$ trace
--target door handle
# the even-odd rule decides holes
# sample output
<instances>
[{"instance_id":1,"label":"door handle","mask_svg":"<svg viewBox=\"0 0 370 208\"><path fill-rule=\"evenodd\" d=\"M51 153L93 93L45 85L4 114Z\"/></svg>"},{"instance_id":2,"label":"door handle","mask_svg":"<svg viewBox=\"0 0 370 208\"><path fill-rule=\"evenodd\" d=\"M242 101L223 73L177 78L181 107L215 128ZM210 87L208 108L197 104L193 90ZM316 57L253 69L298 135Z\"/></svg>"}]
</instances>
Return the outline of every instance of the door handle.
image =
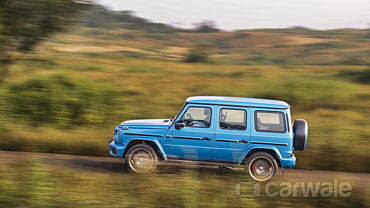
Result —
<instances>
[{"instance_id":1,"label":"door handle","mask_svg":"<svg viewBox=\"0 0 370 208\"><path fill-rule=\"evenodd\" d=\"M239 140L240 143L248 143L248 141L244 140Z\"/></svg>"},{"instance_id":2,"label":"door handle","mask_svg":"<svg viewBox=\"0 0 370 208\"><path fill-rule=\"evenodd\" d=\"M205 138L202 138L202 140L208 141L212 140L211 139L207 137L203 137Z\"/></svg>"}]
</instances>

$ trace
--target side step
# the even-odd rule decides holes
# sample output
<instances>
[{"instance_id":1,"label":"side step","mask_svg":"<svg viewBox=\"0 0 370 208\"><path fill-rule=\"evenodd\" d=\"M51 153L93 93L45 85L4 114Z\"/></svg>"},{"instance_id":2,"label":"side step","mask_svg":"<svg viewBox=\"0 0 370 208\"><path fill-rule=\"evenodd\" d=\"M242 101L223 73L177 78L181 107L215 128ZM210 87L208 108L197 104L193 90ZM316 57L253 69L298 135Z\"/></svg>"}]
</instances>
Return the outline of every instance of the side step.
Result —
<instances>
[{"instance_id":1,"label":"side step","mask_svg":"<svg viewBox=\"0 0 370 208\"><path fill-rule=\"evenodd\" d=\"M173 163L182 163L194 165L211 166L218 166L233 167L235 168L240 166L239 164L235 163L224 163L216 162L200 161L188 160L172 159L168 159L168 162Z\"/></svg>"}]
</instances>

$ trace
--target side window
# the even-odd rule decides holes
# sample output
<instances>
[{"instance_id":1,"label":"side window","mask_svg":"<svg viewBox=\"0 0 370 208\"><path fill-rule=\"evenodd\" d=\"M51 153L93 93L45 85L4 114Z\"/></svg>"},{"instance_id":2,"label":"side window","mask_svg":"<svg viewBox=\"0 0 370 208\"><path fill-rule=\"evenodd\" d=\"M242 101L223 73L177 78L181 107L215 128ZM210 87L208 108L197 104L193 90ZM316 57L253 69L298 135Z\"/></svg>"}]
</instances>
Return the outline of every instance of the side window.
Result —
<instances>
[{"instance_id":1,"label":"side window","mask_svg":"<svg viewBox=\"0 0 370 208\"><path fill-rule=\"evenodd\" d=\"M240 130L245 130L246 128L246 112L245 110L233 109L221 109L220 112L220 121L219 125L221 129Z\"/></svg>"},{"instance_id":2,"label":"side window","mask_svg":"<svg viewBox=\"0 0 370 208\"><path fill-rule=\"evenodd\" d=\"M205 107L189 107L181 119L185 124L185 126L192 127L209 128L211 123L211 120L212 112L211 108Z\"/></svg>"},{"instance_id":3,"label":"side window","mask_svg":"<svg viewBox=\"0 0 370 208\"><path fill-rule=\"evenodd\" d=\"M265 111L256 111L255 114L255 127L257 131L266 132L273 132L282 133L286 132L286 126L285 117L283 112Z\"/></svg>"}]
</instances>

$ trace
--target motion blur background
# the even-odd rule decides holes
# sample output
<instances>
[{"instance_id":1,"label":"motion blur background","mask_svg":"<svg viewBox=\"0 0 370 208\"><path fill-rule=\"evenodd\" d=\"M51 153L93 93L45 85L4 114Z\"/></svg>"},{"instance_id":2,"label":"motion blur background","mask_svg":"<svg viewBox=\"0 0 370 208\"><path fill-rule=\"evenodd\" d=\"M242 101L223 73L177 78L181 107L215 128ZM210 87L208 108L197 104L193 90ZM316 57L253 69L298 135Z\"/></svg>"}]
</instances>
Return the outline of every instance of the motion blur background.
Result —
<instances>
[{"instance_id":1,"label":"motion blur background","mask_svg":"<svg viewBox=\"0 0 370 208\"><path fill-rule=\"evenodd\" d=\"M169 118L177 114L186 97L198 95L214 95L265 98L284 100L291 105L293 119L305 118L310 126L308 149L303 152L296 153L298 169L307 169L370 173L369 139L370 135L370 30L365 23L370 21L370 16L353 9L347 14L344 7L338 11L349 18L347 26L339 24L343 18L314 19L305 25L282 28L291 24L282 22L291 18L277 19L275 24L253 23L254 19L245 18L229 27L224 26L238 17L227 20L228 12L217 9L220 21L224 27L218 27L217 19L208 20L206 11L191 25L192 18L180 15L169 22L150 14L150 7L144 3L130 6L146 8L140 13L149 15L150 20L140 17L133 11L127 11L123 2L116 6L112 1L103 1L108 7L80 1L58 0L35 0L31 1L1 0L0 5L0 150L24 151L95 156L107 156L107 143L112 136L114 127L124 120L150 118ZM116 206L218 206L222 207L241 206L264 206L274 203L278 206L293 206L298 202L294 199L274 200L236 199L233 193L235 182L244 176L227 175L184 169L150 177L97 173L95 177L86 172L75 172L65 167L49 167L36 158L18 157L15 161L9 162L3 156L0 168L0 203L12 207L48 207L52 206L78 207L82 205L99 207L113 206L106 196L117 195L121 203ZM366 206L369 202L369 187L365 190L360 189L345 203L336 199L313 199L300 201L307 207L336 206ZM356 0L359 11L370 9L368 3ZM79 189L69 187L71 183L80 184ZM311 29L305 26L314 25L316 20L318 29ZM268 11L280 9L268 4ZM353 25L354 20L362 21L360 25ZM116 183L106 182L115 176ZM258 8L263 11L264 5L257 4ZM275 27L275 29L261 29L261 27ZM100 190L105 193L101 195L94 190ZM171 14L164 12L170 20Z\"/></svg>"}]
</instances>

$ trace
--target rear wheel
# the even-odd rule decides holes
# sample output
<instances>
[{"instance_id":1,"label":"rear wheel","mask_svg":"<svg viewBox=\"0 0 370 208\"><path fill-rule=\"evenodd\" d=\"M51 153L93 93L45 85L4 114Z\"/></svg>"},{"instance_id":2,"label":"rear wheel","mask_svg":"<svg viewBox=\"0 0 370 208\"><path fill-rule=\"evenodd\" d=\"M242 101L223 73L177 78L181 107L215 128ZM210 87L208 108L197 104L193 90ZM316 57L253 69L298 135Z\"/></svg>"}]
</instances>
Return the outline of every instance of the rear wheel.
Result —
<instances>
[{"instance_id":1,"label":"rear wheel","mask_svg":"<svg viewBox=\"0 0 370 208\"><path fill-rule=\"evenodd\" d=\"M144 144L136 144L129 149L125 157L126 159L126 165L133 171L137 173L148 173L152 172L156 169L158 161L158 157L156 152L151 146Z\"/></svg>"},{"instance_id":2,"label":"rear wheel","mask_svg":"<svg viewBox=\"0 0 370 208\"><path fill-rule=\"evenodd\" d=\"M277 171L278 165L274 157L268 153L264 152L257 152L248 157L247 162L247 167L250 175L254 180L259 181L266 181L270 179L275 175Z\"/></svg>"}]
</instances>

